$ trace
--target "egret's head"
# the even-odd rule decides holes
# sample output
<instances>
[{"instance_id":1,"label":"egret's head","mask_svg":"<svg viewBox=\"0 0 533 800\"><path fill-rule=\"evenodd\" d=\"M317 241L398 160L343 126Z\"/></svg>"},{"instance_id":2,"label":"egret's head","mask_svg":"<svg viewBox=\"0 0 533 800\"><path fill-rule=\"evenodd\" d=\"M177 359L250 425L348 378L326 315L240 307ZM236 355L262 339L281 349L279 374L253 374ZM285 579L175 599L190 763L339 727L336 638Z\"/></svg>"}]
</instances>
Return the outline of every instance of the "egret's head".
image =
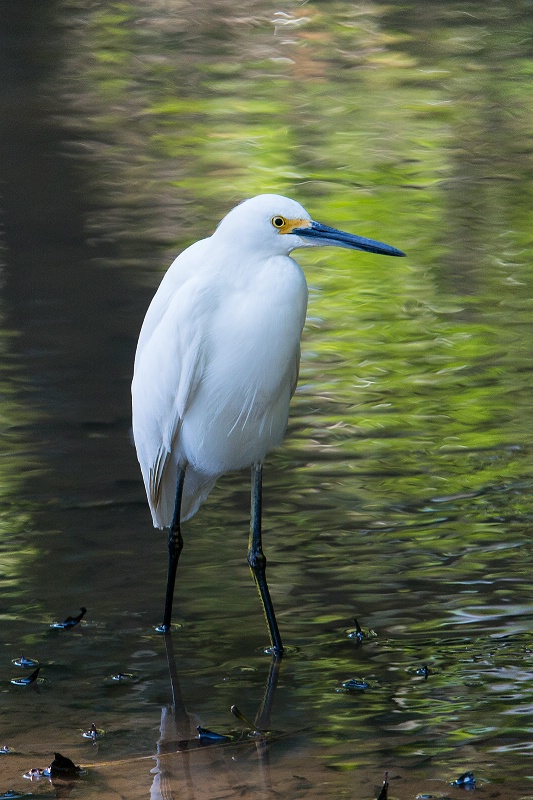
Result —
<instances>
[{"instance_id":1,"label":"egret's head","mask_svg":"<svg viewBox=\"0 0 533 800\"><path fill-rule=\"evenodd\" d=\"M216 235L222 245L225 241L237 244L242 248L246 248L258 255L287 255L296 248L328 245L360 250L386 255L403 256L402 252L386 244L335 229L312 220L307 211L296 201L279 195L263 194L247 200L234 208L223 219L217 228Z\"/></svg>"},{"instance_id":2,"label":"egret's head","mask_svg":"<svg viewBox=\"0 0 533 800\"><path fill-rule=\"evenodd\" d=\"M300 204L286 197L269 194L262 194L246 200L231 210L221 221L216 232L216 237L237 244L242 248L246 247L258 254L271 255L287 255L294 249L302 245L298 236L292 234L293 228L311 226L310 216Z\"/></svg>"}]
</instances>

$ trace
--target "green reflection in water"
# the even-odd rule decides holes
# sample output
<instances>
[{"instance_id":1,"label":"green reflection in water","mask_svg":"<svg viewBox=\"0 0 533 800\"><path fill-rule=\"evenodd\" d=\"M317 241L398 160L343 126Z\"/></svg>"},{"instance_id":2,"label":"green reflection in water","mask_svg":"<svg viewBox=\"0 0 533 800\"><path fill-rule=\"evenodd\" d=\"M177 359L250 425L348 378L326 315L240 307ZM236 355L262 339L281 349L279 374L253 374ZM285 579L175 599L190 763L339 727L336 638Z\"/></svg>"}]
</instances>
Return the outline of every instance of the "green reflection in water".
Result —
<instances>
[{"instance_id":1,"label":"green reflection in water","mask_svg":"<svg viewBox=\"0 0 533 800\"><path fill-rule=\"evenodd\" d=\"M88 226L96 242L112 237L133 280L154 285L172 253L206 233L233 202L261 191L288 193L305 203L316 218L405 248L409 258L395 261L333 251L302 255L312 292L303 350L302 372L286 445L271 458L267 475L267 525L272 584L283 630L301 649L284 671L286 706L279 711L281 723L313 711L314 732L329 765L346 771L381 760L414 766L430 762L440 770L464 753L527 752L531 701L529 625L531 621L531 361L532 343L531 22L529 13L504 4L415 3L393 6L317 2L273 8L258 0L242 12L229 3L168 5L125 3L77 9L69 19L74 44L64 78L73 98L72 125L90 167L96 204ZM181 659L195 707L218 720L235 695L217 673L218 707L214 712L212 686L219 656L236 644L232 624L238 619L243 650L257 645L258 608L244 560L247 490L228 477L190 528L190 555L180 580L180 605L192 651ZM355 614L379 635L356 650L344 633ZM353 696L335 691L350 677L366 677L370 690ZM427 682L414 673L423 662L433 671ZM131 714L135 704L130 700L115 713ZM516 761L504 770L520 775Z\"/></svg>"},{"instance_id":2,"label":"green reflection in water","mask_svg":"<svg viewBox=\"0 0 533 800\"><path fill-rule=\"evenodd\" d=\"M494 469L477 467L474 480L459 459L456 477L448 452L530 444L524 417L528 415L530 277L526 254L518 251L528 188L518 141L529 126L529 116L513 113L530 88L526 43L519 45L525 20L517 13L515 35L499 33L500 15L475 7L475 25L446 11L438 21L445 29L424 31L433 44L430 70L423 43L414 51L407 30L384 29L387 9L318 3L271 13L258 2L245 17L220 4L220 17L199 9L188 19L128 3L99 10L89 17L91 54L76 66L87 78L87 101L106 105L96 124L114 141L108 157L127 184L117 213L132 213L131 204L146 204L153 191L163 192L155 205L159 238L181 236L182 244L203 234L234 200L266 189L297 194L318 218L383 238L409 250L409 258L400 263L336 253L305 264L311 285L321 289L312 296L298 412L304 417L305 426L293 442L299 448L315 434L304 388L308 380L316 414L317 448L340 460L366 449L365 469L378 470L384 458L402 474L442 471L446 493L485 485ZM484 72L480 66L512 54L512 65ZM513 139L498 129L498 120L514 118ZM510 459L505 478L511 476L517 461ZM428 491L411 485L408 496ZM481 28L485 43L481 50L477 39ZM515 222L519 197L520 225Z\"/></svg>"},{"instance_id":3,"label":"green reflection in water","mask_svg":"<svg viewBox=\"0 0 533 800\"><path fill-rule=\"evenodd\" d=\"M0 589L3 599L2 617L4 621L22 611L20 605L16 606L24 592L27 571L34 569L40 554L39 548L29 533L33 522L33 508L24 490L28 479L37 479L40 469L38 458L33 454L27 429L37 415L21 402L21 387L23 382L11 356L11 342L16 333L3 327L0 317L0 373L2 377L0 385Z\"/></svg>"}]
</instances>

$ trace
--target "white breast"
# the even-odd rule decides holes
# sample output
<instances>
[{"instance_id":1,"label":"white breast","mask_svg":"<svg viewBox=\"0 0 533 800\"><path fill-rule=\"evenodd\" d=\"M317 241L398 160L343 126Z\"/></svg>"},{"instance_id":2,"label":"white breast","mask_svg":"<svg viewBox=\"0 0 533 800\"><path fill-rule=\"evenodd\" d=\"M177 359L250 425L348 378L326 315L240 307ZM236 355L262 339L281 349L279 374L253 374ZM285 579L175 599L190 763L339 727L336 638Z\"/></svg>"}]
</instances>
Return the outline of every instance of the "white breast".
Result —
<instances>
[{"instance_id":1,"label":"white breast","mask_svg":"<svg viewBox=\"0 0 533 800\"><path fill-rule=\"evenodd\" d=\"M289 402L297 375L300 337L307 307L307 287L301 269L290 257L269 258L262 270L250 280L227 288L209 323L209 342L201 380L183 418L180 434L180 454L197 470L211 474L218 474L247 466L262 459L269 450L281 442L287 425Z\"/></svg>"}]
</instances>

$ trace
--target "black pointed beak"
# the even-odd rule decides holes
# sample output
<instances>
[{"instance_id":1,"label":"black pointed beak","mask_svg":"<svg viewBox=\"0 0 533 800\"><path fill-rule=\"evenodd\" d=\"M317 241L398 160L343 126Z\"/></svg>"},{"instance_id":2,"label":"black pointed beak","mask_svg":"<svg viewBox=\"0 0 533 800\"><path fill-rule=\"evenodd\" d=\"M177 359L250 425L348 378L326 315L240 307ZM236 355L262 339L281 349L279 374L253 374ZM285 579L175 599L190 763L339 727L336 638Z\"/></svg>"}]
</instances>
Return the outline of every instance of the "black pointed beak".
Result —
<instances>
[{"instance_id":1,"label":"black pointed beak","mask_svg":"<svg viewBox=\"0 0 533 800\"><path fill-rule=\"evenodd\" d=\"M295 234L305 240L309 240L309 245L313 246L335 246L349 249L353 249L390 256L404 257L405 253L389 245L370 239L338 230L311 220L310 226L292 229L291 233Z\"/></svg>"}]
</instances>

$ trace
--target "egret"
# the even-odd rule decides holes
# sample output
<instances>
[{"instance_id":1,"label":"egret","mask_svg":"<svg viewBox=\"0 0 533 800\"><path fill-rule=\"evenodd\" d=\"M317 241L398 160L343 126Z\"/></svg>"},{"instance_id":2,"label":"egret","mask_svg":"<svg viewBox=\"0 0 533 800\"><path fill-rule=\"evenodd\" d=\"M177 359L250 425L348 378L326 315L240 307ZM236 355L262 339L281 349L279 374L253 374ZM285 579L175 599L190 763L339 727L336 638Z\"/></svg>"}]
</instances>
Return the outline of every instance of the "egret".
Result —
<instances>
[{"instance_id":1,"label":"egret","mask_svg":"<svg viewBox=\"0 0 533 800\"><path fill-rule=\"evenodd\" d=\"M376 241L342 231L314 221L298 201L267 193L244 201L225 216L210 237L198 241L178 255L166 273L146 313L137 345L132 386L133 435L154 527L168 529L168 571L163 623L157 630L170 632L176 571L183 544L181 523L191 518L212 489L218 477L227 472L251 466L251 515L248 562L260 595L270 635L272 653L281 655L283 647L266 578L261 532L262 465L267 453L281 443L287 426L290 399L297 384L300 356L300 339L306 315L308 291L303 271L289 254L297 248L329 245L391 256L404 256L400 250Z\"/></svg>"}]
</instances>

